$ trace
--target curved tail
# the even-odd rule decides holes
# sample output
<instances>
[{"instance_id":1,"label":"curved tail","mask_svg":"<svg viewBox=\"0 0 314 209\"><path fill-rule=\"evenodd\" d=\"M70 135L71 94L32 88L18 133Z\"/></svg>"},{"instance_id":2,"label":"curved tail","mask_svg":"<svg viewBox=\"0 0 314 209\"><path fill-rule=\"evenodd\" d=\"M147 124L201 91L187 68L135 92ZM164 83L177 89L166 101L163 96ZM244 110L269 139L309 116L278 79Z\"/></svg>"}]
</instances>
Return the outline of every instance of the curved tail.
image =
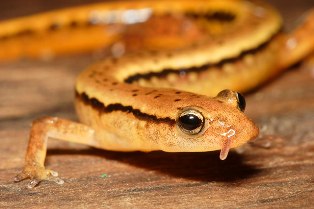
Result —
<instances>
[{"instance_id":1,"label":"curved tail","mask_svg":"<svg viewBox=\"0 0 314 209\"><path fill-rule=\"evenodd\" d=\"M281 36L283 43L281 54L279 60L279 64L280 68L286 68L298 62L314 51L314 8L308 12L308 13L303 20L301 24L297 26L294 30L282 36Z\"/></svg>"}]
</instances>

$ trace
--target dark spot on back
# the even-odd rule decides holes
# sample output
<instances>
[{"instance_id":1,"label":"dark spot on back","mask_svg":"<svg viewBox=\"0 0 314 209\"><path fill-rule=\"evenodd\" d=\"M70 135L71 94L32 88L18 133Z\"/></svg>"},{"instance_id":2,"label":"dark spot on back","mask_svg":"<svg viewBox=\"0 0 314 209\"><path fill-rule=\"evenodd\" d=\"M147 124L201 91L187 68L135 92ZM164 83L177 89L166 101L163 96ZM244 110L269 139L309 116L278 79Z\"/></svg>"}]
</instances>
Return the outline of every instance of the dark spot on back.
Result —
<instances>
[{"instance_id":1,"label":"dark spot on back","mask_svg":"<svg viewBox=\"0 0 314 209\"><path fill-rule=\"evenodd\" d=\"M115 64L118 62L118 59L113 57L112 59L111 57L111 61L114 65Z\"/></svg>"},{"instance_id":2,"label":"dark spot on back","mask_svg":"<svg viewBox=\"0 0 314 209\"><path fill-rule=\"evenodd\" d=\"M113 82L112 85L117 85L119 83L117 82Z\"/></svg>"},{"instance_id":3,"label":"dark spot on back","mask_svg":"<svg viewBox=\"0 0 314 209\"><path fill-rule=\"evenodd\" d=\"M167 57L170 58L174 55L171 53L167 53Z\"/></svg>"},{"instance_id":4,"label":"dark spot on back","mask_svg":"<svg viewBox=\"0 0 314 209\"><path fill-rule=\"evenodd\" d=\"M181 99L175 99L174 102L182 101L181 100Z\"/></svg>"},{"instance_id":5,"label":"dark spot on back","mask_svg":"<svg viewBox=\"0 0 314 209\"><path fill-rule=\"evenodd\" d=\"M136 94L131 95L134 97L138 95Z\"/></svg>"},{"instance_id":6,"label":"dark spot on back","mask_svg":"<svg viewBox=\"0 0 314 209\"><path fill-rule=\"evenodd\" d=\"M90 78L94 78L95 77L97 73L94 71L92 71L89 75Z\"/></svg>"},{"instance_id":7,"label":"dark spot on back","mask_svg":"<svg viewBox=\"0 0 314 209\"><path fill-rule=\"evenodd\" d=\"M164 94L159 94L154 97L155 99L158 98Z\"/></svg>"},{"instance_id":8,"label":"dark spot on back","mask_svg":"<svg viewBox=\"0 0 314 209\"><path fill-rule=\"evenodd\" d=\"M176 92L174 93L176 94L181 94L183 92L178 91Z\"/></svg>"},{"instance_id":9,"label":"dark spot on back","mask_svg":"<svg viewBox=\"0 0 314 209\"><path fill-rule=\"evenodd\" d=\"M33 30L29 29L25 29L21 31L20 30L17 34L16 32L16 36L20 36L31 35L35 33Z\"/></svg>"},{"instance_id":10,"label":"dark spot on back","mask_svg":"<svg viewBox=\"0 0 314 209\"><path fill-rule=\"evenodd\" d=\"M78 22L74 20L72 20L69 25L71 28L74 28L78 26Z\"/></svg>"},{"instance_id":11,"label":"dark spot on back","mask_svg":"<svg viewBox=\"0 0 314 209\"><path fill-rule=\"evenodd\" d=\"M4 41L8 39L9 39L10 36L6 35L4 35L0 37L0 41Z\"/></svg>"},{"instance_id":12,"label":"dark spot on back","mask_svg":"<svg viewBox=\"0 0 314 209\"><path fill-rule=\"evenodd\" d=\"M149 52L153 55L155 55L159 52L155 50L153 50Z\"/></svg>"},{"instance_id":13,"label":"dark spot on back","mask_svg":"<svg viewBox=\"0 0 314 209\"><path fill-rule=\"evenodd\" d=\"M50 31L55 31L61 28L60 24L55 22L51 24L50 25L48 29Z\"/></svg>"}]
</instances>

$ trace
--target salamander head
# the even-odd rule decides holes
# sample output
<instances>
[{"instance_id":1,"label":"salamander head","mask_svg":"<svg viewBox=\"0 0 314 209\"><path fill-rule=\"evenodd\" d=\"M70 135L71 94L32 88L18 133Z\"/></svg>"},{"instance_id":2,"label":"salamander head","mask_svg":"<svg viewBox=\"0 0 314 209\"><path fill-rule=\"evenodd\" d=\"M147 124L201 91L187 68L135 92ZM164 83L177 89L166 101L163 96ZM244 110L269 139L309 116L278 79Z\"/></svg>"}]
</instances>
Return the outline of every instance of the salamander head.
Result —
<instances>
[{"instance_id":1,"label":"salamander head","mask_svg":"<svg viewBox=\"0 0 314 209\"><path fill-rule=\"evenodd\" d=\"M175 129L176 146L180 151L193 152L198 152L216 150L221 150L220 155L220 159L224 160L226 158L230 148L239 146L256 137L259 131L255 124L248 118L247 118L243 112L245 108L245 101L243 96L236 92L228 90L224 90L218 94L215 98L211 99L205 98L202 102L198 101L191 101L189 106L182 108L177 114Z\"/></svg>"}]
</instances>

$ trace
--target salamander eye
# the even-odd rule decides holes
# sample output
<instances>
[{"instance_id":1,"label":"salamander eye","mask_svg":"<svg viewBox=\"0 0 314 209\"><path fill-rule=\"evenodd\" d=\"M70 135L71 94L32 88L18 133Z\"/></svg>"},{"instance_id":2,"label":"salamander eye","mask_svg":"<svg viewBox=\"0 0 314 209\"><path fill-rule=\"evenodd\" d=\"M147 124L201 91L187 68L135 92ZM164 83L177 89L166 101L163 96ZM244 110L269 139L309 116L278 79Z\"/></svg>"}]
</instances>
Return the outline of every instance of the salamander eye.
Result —
<instances>
[{"instance_id":1,"label":"salamander eye","mask_svg":"<svg viewBox=\"0 0 314 209\"><path fill-rule=\"evenodd\" d=\"M177 120L177 123L179 127L183 132L188 134L193 135L200 133L202 129L204 126L204 118L202 114L196 110L188 109L180 114Z\"/></svg>"},{"instance_id":2,"label":"salamander eye","mask_svg":"<svg viewBox=\"0 0 314 209\"><path fill-rule=\"evenodd\" d=\"M239 93L231 90L225 89L227 90L223 90L220 92L218 94L215 98L227 104L237 108L241 111L244 112L246 105L245 98Z\"/></svg>"},{"instance_id":3,"label":"salamander eye","mask_svg":"<svg viewBox=\"0 0 314 209\"><path fill-rule=\"evenodd\" d=\"M238 109L239 108L243 113L244 111L246 106L246 102L244 96L243 98L243 94L242 96L241 94L237 92L236 94L237 98Z\"/></svg>"}]
</instances>

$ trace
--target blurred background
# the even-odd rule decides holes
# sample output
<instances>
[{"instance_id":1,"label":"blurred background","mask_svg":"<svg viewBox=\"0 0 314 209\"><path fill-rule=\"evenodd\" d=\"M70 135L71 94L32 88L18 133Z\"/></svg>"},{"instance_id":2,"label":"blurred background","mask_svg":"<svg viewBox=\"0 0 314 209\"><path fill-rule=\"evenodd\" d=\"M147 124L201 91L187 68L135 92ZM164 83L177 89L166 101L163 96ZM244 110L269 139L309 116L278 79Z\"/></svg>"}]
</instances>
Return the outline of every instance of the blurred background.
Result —
<instances>
[{"instance_id":1,"label":"blurred background","mask_svg":"<svg viewBox=\"0 0 314 209\"><path fill-rule=\"evenodd\" d=\"M45 0L46 1L40 0L27 0L29 1L21 0L13 0L9 1L0 1L0 19L5 19L14 17L19 16L27 15L39 12L71 6L82 5L90 3L103 2L107 2L103 0L66 0L68 1L58 0L53 1ZM294 15L299 14L303 12L305 8L310 8L314 6L314 0L302 0L298 1L292 0L268 0L268 2L280 9L283 15L288 21L292 19Z\"/></svg>"}]
</instances>

